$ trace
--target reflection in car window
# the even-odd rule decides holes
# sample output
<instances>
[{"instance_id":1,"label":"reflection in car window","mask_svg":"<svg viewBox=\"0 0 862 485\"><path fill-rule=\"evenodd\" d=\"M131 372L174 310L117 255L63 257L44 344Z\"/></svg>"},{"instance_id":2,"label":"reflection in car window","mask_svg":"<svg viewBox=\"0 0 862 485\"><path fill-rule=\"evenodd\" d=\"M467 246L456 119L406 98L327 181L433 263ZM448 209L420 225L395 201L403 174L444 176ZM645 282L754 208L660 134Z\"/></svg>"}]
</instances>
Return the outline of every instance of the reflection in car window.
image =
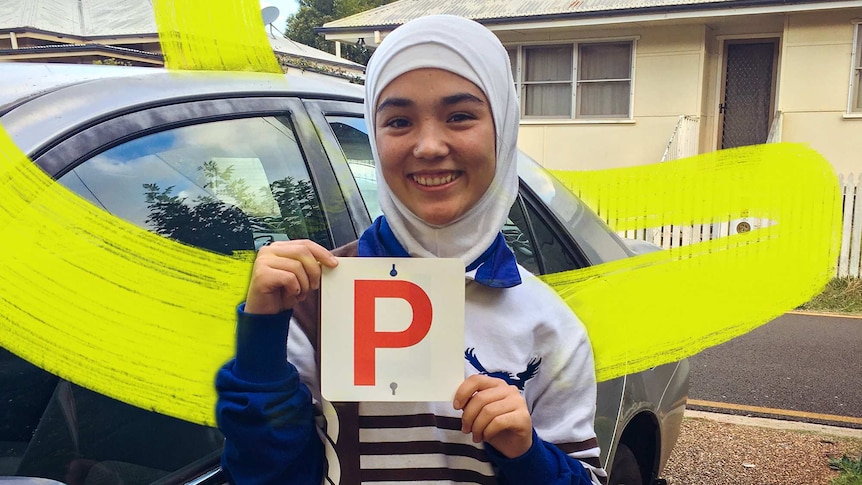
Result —
<instances>
[{"instance_id":1,"label":"reflection in car window","mask_svg":"<svg viewBox=\"0 0 862 485\"><path fill-rule=\"evenodd\" d=\"M559 237L550 226L538 213L531 205L526 204L527 215L534 235L534 246L535 250L541 257L543 269L543 274L550 274L575 269L580 267L572 256L562 243Z\"/></svg>"},{"instance_id":2,"label":"reflection in car window","mask_svg":"<svg viewBox=\"0 0 862 485\"><path fill-rule=\"evenodd\" d=\"M90 159L62 177L60 182L105 210L154 232L195 246L226 254L256 249L270 240L311 239L328 248L332 246L317 196L288 118L267 117L229 120L182 127L145 136L110 149Z\"/></svg>"},{"instance_id":3,"label":"reflection in car window","mask_svg":"<svg viewBox=\"0 0 862 485\"><path fill-rule=\"evenodd\" d=\"M169 483L172 474L204 458L215 460L223 445L223 437L217 429L197 425L129 405L77 386L24 361L0 347L0 400L3 404L0 425L0 476L21 476L47 478L71 485L106 484L145 485L163 478Z\"/></svg>"},{"instance_id":4,"label":"reflection in car window","mask_svg":"<svg viewBox=\"0 0 862 485\"><path fill-rule=\"evenodd\" d=\"M515 203L510 210L509 217L502 231L507 244L513 251L519 264L534 274L547 274L574 269L580 267L551 227L539 214L534 208L519 196Z\"/></svg>"},{"instance_id":5,"label":"reflection in car window","mask_svg":"<svg viewBox=\"0 0 862 485\"><path fill-rule=\"evenodd\" d=\"M375 165L367 132L367 128L364 118L343 116L327 116L326 118L340 145L372 220L383 214L377 197L377 189Z\"/></svg>"},{"instance_id":6,"label":"reflection in car window","mask_svg":"<svg viewBox=\"0 0 862 485\"><path fill-rule=\"evenodd\" d=\"M502 232L507 245L511 248L515 255L518 263L533 274L541 274L538 259L541 256L536 253L533 240L521 203L521 199L519 196L510 210L509 216L503 227Z\"/></svg>"}]
</instances>

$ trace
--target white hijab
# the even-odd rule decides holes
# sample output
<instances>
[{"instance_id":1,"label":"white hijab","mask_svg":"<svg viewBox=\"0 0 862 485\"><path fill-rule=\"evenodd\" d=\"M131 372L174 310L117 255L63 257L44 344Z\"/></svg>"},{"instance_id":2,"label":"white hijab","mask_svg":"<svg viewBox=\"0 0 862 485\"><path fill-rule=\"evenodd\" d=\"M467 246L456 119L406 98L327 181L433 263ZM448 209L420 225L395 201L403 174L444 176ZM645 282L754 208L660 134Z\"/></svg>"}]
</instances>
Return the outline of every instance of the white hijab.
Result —
<instances>
[{"instance_id":1,"label":"white hijab","mask_svg":"<svg viewBox=\"0 0 862 485\"><path fill-rule=\"evenodd\" d=\"M416 257L460 257L466 266L475 260L491 245L504 224L517 194L516 149L519 121L519 104L515 91L508 54L496 36L477 22L448 14L417 18L397 28L382 41L367 66L365 88L366 92L365 113L377 173L378 195L381 207L394 234L410 255ZM388 84L404 73L421 68L437 68L447 70L472 82L484 92L490 104L496 133L496 173L488 189L475 205L459 218L443 226L429 225L410 211L393 194L383 178L376 142L375 113L379 95Z\"/></svg>"}]
</instances>

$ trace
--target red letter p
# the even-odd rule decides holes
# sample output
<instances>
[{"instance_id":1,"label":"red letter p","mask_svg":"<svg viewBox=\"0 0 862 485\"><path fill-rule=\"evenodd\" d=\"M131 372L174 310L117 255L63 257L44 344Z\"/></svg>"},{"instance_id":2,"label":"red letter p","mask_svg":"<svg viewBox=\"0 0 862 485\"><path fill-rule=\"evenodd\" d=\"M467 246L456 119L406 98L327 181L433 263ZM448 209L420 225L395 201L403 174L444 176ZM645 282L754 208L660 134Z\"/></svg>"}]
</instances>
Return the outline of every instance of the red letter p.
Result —
<instances>
[{"instance_id":1,"label":"red letter p","mask_svg":"<svg viewBox=\"0 0 862 485\"><path fill-rule=\"evenodd\" d=\"M411 282L399 280L355 280L354 285L355 304L354 335L354 385L375 385L376 368L375 363L375 351L379 348L403 348L417 345L429 332L432 320L432 305L426 293L417 285ZM396 298L404 300L411 306L413 316L410 324L404 331L390 332L377 332L375 325L375 302L376 298Z\"/></svg>"}]
</instances>

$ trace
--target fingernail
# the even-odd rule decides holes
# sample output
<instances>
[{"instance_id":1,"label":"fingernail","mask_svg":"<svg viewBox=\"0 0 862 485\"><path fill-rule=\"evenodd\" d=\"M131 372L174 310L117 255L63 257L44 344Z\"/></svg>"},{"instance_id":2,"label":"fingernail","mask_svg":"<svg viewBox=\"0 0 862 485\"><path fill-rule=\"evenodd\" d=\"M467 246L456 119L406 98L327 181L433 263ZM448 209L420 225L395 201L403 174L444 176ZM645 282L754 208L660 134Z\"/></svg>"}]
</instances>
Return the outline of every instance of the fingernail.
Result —
<instances>
[{"instance_id":1,"label":"fingernail","mask_svg":"<svg viewBox=\"0 0 862 485\"><path fill-rule=\"evenodd\" d=\"M453 404L455 410L456 409L461 409L461 405L460 401L456 400L455 400Z\"/></svg>"}]
</instances>

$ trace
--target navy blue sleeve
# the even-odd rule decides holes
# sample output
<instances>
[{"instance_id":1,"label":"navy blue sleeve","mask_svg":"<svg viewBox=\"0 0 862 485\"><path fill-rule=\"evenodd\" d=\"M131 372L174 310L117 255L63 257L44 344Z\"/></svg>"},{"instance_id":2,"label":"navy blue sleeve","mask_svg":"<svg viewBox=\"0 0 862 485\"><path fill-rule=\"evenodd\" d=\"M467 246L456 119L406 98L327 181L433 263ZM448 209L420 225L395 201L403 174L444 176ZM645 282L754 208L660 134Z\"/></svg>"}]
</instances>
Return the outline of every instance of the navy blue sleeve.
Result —
<instances>
[{"instance_id":1,"label":"navy blue sleeve","mask_svg":"<svg viewBox=\"0 0 862 485\"><path fill-rule=\"evenodd\" d=\"M504 485L592 485L590 473L579 461L569 456L554 445L540 439L533 429L533 444L527 452L519 457L510 459L485 442L486 451L499 473L499 484Z\"/></svg>"},{"instance_id":2,"label":"navy blue sleeve","mask_svg":"<svg viewBox=\"0 0 862 485\"><path fill-rule=\"evenodd\" d=\"M222 459L222 466L230 482L234 484L255 484L320 485L323 473L323 447L315 428L310 390L300 381L296 368L286 360L286 342L291 311L276 315L255 315L244 313L242 304L238 310L236 357L221 368L216 377L216 388L218 395L216 414L218 425L226 439Z\"/></svg>"}]
</instances>

